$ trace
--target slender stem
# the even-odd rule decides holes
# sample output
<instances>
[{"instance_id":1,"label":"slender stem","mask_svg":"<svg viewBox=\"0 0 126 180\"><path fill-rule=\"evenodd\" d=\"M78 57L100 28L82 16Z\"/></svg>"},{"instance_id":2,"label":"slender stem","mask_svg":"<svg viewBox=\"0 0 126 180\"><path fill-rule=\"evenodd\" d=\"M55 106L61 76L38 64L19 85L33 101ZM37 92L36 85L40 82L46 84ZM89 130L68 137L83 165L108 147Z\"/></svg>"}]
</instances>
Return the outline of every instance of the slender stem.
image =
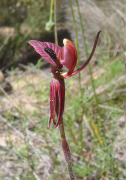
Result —
<instances>
[{"instance_id":1,"label":"slender stem","mask_svg":"<svg viewBox=\"0 0 126 180\"><path fill-rule=\"evenodd\" d=\"M70 180L75 180L73 173L71 162L71 155L70 150L68 144L66 140L64 127L63 120L62 118L61 121L59 123L60 137L61 135L62 148L64 153L65 159L67 166L70 178Z\"/></svg>"},{"instance_id":2,"label":"slender stem","mask_svg":"<svg viewBox=\"0 0 126 180\"><path fill-rule=\"evenodd\" d=\"M95 101L98 106L99 103L98 98L96 93L94 80L93 79L92 71L90 63L88 64L89 68L89 72L91 80L92 87L95 98Z\"/></svg>"},{"instance_id":3,"label":"slender stem","mask_svg":"<svg viewBox=\"0 0 126 180\"><path fill-rule=\"evenodd\" d=\"M78 38L77 27L75 19L75 17L73 9L71 0L69 0L69 3L72 15L73 22L75 35L76 47L77 51L78 65L80 66L79 52L79 47ZM79 83L80 91L82 91L81 82L81 75L79 71Z\"/></svg>"},{"instance_id":4,"label":"slender stem","mask_svg":"<svg viewBox=\"0 0 126 180\"><path fill-rule=\"evenodd\" d=\"M81 15L80 11L79 4L78 0L76 0L76 2L78 10L79 17L81 28L83 38L83 42L86 55L86 59L87 58L89 57L88 48L86 43L85 32L83 24ZM89 66L89 70L90 76L92 87L94 93L95 99L97 106L99 104L95 89L95 84L93 78L92 71L90 63L87 65Z\"/></svg>"},{"instance_id":5,"label":"slender stem","mask_svg":"<svg viewBox=\"0 0 126 180\"><path fill-rule=\"evenodd\" d=\"M57 29L57 24L56 11L56 0L54 0L54 21L55 25L54 29L55 43L58 44L58 40Z\"/></svg>"},{"instance_id":6,"label":"slender stem","mask_svg":"<svg viewBox=\"0 0 126 180\"><path fill-rule=\"evenodd\" d=\"M71 0L69 0L69 4L71 9L72 16L74 27L75 36L76 42L77 53L78 63L79 68L80 67L80 63L79 52L79 47L78 38L77 27L75 19L75 17L73 9ZM79 87L81 95L81 100L83 97L83 95L82 95L84 92L81 85L81 75L79 71ZM81 143L83 138L82 125L82 119L81 121L80 126L79 130L80 128L80 135ZM82 111L84 112L84 108ZM82 106L83 108L83 105Z\"/></svg>"},{"instance_id":7,"label":"slender stem","mask_svg":"<svg viewBox=\"0 0 126 180\"><path fill-rule=\"evenodd\" d=\"M74 178L71 162L71 157L70 150L68 144L66 140L65 132L64 128L63 119L62 117L61 120L59 122L59 127L61 139L62 147L64 153L65 159L67 166L70 178L70 180L74 180ZM56 0L54 0L54 17L55 27L54 31L55 39L55 43L58 44L57 32L56 19Z\"/></svg>"},{"instance_id":8,"label":"slender stem","mask_svg":"<svg viewBox=\"0 0 126 180\"><path fill-rule=\"evenodd\" d=\"M53 8L54 0L51 0L50 9L50 19L48 20L53 21Z\"/></svg>"},{"instance_id":9,"label":"slender stem","mask_svg":"<svg viewBox=\"0 0 126 180\"><path fill-rule=\"evenodd\" d=\"M73 141L77 146L78 144L78 143L75 137L75 135L72 128L71 123L70 125L68 120L68 126L69 124L68 128L69 126L69 130L71 134L71 136L73 140Z\"/></svg>"},{"instance_id":10,"label":"slender stem","mask_svg":"<svg viewBox=\"0 0 126 180\"><path fill-rule=\"evenodd\" d=\"M84 27L82 21L82 19L79 6L78 0L76 0L76 2L78 10L79 18L82 32L83 40L85 50L86 56L87 58L89 55L88 50L86 42L85 33Z\"/></svg>"},{"instance_id":11,"label":"slender stem","mask_svg":"<svg viewBox=\"0 0 126 180\"><path fill-rule=\"evenodd\" d=\"M69 3L72 15L73 22L75 35L75 40L77 52L78 58L79 61L79 49L78 36L76 23L73 9L71 0L69 0Z\"/></svg>"}]
</instances>

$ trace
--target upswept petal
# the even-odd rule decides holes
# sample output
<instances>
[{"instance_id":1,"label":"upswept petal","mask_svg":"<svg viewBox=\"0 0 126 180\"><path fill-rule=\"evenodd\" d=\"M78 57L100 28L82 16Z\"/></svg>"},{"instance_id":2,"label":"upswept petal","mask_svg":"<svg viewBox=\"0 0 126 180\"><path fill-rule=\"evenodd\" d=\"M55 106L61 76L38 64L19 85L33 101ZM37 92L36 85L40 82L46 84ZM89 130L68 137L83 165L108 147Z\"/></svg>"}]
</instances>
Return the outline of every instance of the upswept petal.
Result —
<instances>
[{"instance_id":1,"label":"upswept petal","mask_svg":"<svg viewBox=\"0 0 126 180\"><path fill-rule=\"evenodd\" d=\"M60 57L60 51L61 47L53 43L47 42L42 42L34 40L30 40L29 43L29 44L33 46L37 53L39 53L45 60L54 65L57 65L52 59L49 55L50 54L46 53L44 49L47 47L51 49L55 52L57 59L61 58Z\"/></svg>"},{"instance_id":2,"label":"upswept petal","mask_svg":"<svg viewBox=\"0 0 126 180\"><path fill-rule=\"evenodd\" d=\"M70 74L69 73L69 72L62 74L63 79L64 78L67 78L76 74L86 67L90 61L94 53L98 42L99 36L101 32L100 30L97 34L93 47L91 53L89 57L84 63L83 65L76 70Z\"/></svg>"}]
</instances>

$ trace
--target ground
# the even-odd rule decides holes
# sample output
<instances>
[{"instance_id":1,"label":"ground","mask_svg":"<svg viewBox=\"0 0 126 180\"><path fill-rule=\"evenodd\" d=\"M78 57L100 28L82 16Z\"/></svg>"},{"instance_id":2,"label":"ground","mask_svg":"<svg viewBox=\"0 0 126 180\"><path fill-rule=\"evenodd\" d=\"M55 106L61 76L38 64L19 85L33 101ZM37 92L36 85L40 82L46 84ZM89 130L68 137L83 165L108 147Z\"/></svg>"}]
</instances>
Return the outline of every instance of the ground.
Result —
<instances>
[{"instance_id":1,"label":"ground","mask_svg":"<svg viewBox=\"0 0 126 180\"><path fill-rule=\"evenodd\" d=\"M58 128L47 130L47 122L49 110L49 83L51 76L50 69L41 70L37 66L26 66L26 71L23 71L17 68L13 71L8 72L8 76L3 80L10 83L12 88L10 91L5 91L1 84L0 109L0 150L1 158L0 177L8 180L15 179L51 179L58 180L63 179L67 180L68 177L60 142ZM88 101L85 105L86 110L83 113L80 104L80 96L78 93L79 88L78 77L74 77L69 80L66 80L66 105L64 118L68 141L70 144L74 169L77 179L113 179L125 179L126 177L125 165L126 159L126 119L124 111L125 91L126 84L124 72L119 73L118 77L111 75L110 81L102 82L105 76L107 77L106 71L109 69L96 66L93 71L93 78L95 79L97 95L101 103L97 106L96 106L93 93L89 84L90 77L87 70L80 75L86 77L81 82L81 86L85 87L86 100L84 97L84 101ZM108 66L112 72L113 65ZM121 93L124 101L120 97ZM81 135L83 139L79 139ZM100 111L101 115L97 112Z\"/></svg>"}]
</instances>

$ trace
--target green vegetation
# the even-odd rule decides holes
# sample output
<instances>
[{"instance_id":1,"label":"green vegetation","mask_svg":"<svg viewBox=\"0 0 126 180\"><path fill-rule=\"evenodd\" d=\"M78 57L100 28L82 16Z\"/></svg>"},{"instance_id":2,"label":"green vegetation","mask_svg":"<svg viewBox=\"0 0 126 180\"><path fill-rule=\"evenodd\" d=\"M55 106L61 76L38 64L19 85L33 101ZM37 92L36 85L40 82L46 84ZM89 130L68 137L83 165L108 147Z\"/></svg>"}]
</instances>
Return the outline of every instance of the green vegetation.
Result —
<instances>
[{"instance_id":1,"label":"green vegetation","mask_svg":"<svg viewBox=\"0 0 126 180\"><path fill-rule=\"evenodd\" d=\"M114 41L110 33L103 30L100 39L92 64L91 63L93 82L95 85L95 90L98 101L98 104L96 103L88 68L82 71L80 75L66 79L66 96L64 118L65 129L72 156L73 169L76 180L105 180L105 178L111 180L126 180L125 172L126 166L126 154L125 135L126 121L125 117L126 89L125 60L124 52L125 46L120 37L120 46L122 51L118 51L114 54L115 50ZM0 179L8 178L10 180L16 179L25 180L69 180L63 154L61 147L61 143L58 128L51 127L47 130L47 125L49 110L49 86L51 75L48 69L41 70L44 61L40 58L36 65L30 64L23 66L25 70L23 72L19 67L13 68L5 73L8 75L6 80L12 84L13 90L7 94L4 90L0 98L0 154L1 158ZM0 5L7 8L5 12L2 12L2 17L7 21L0 20L1 27L6 22L6 26L12 26L16 28L16 34L9 39L1 54L1 58L8 50L8 56L12 57L14 61L18 61L20 49L23 53L22 58L25 53L26 43L33 35L36 38L40 37L41 31L45 31L45 25L49 18L49 1L36 1L32 0L22 1L15 1L11 0L7 6L7 1L0 1ZM14 22L14 10L21 7L27 8L27 14ZM32 33L25 36L20 29L22 25L31 28ZM7 11L8 8L12 10L13 18L8 16ZM4 37L1 42L3 43ZM82 51L85 52L83 47ZM98 1L99 3L104 1Z\"/></svg>"},{"instance_id":2,"label":"green vegetation","mask_svg":"<svg viewBox=\"0 0 126 180\"><path fill-rule=\"evenodd\" d=\"M103 107L94 105L93 96L90 101L90 94L92 94L92 90L90 87L90 83L83 86L85 93L84 100L81 99L81 95L78 91L78 81L73 77L66 80L66 104L64 117L65 127L72 154L73 164L74 171L77 179L84 177L95 176L96 179L101 179L106 176L110 179L118 179L122 177L124 179L120 169L125 169L126 165L124 161L114 158L118 154L115 151L115 144L120 143L116 137L120 135L120 131L124 131L125 127L121 127L119 124L119 117L123 115L124 110L123 109L122 102L126 100L125 93L122 101L121 96L119 91L108 98L108 93L111 93L114 85L111 85L100 94L98 94L100 101L106 101L101 105L105 105ZM65 175L63 170L61 168L60 159L62 155L60 147L60 139L58 129L50 128L50 130L46 129L49 109L47 108L49 104L48 100L49 94L49 81L48 77L44 78L40 73L39 69L34 67L34 72L31 65L29 73L22 73L21 77L17 79L17 73L13 77L13 83L18 85L24 83L21 89L15 91L13 95L15 97L17 93L21 95L22 100L18 100L20 111L16 107L12 107L9 112L5 110L1 113L5 119L9 119L2 126L8 127L8 135L10 137L8 143L8 156L12 156L16 159L20 159L19 167L24 169L24 175L19 177L22 179L33 178L35 178L34 175L29 174L30 172L34 173L34 170L41 178L41 170L36 169L39 165L39 163L45 166L42 162L40 163L41 156L47 156L50 164L52 167L52 174L55 169L55 177L50 176L46 179L61 177ZM104 63L105 68L103 73L95 81L96 87L96 91L102 85L103 90L106 85L115 80L115 77L121 78L124 74L123 60L121 63L118 58L110 64L108 62ZM121 85L121 81L116 87L115 91L120 89L121 86L125 87L124 78ZM13 142L12 137L14 133L19 139L17 143ZM16 131L17 130L23 134L23 140L20 139L20 135L18 135ZM25 170L22 164L24 160L27 164ZM81 102L81 106L84 106L84 111L82 114L82 107L80 107L80 100ZM23 106L23 102L26 98L26 106ZM85 74L84 81L86 77L86 72L82 72L81 75ZM116 73L113 69L113 64L115 65ZM9 127L10 123L13 127ZM14 103L17 101L15 98ZM34 76L34 79L30 78ZM109 82L107 81L109 76ZM11 150L12 154L9 153ZM105 100L107 95L107 100ZM65 170L65 163L64 168Z\"/></svg>"}]
</instances>

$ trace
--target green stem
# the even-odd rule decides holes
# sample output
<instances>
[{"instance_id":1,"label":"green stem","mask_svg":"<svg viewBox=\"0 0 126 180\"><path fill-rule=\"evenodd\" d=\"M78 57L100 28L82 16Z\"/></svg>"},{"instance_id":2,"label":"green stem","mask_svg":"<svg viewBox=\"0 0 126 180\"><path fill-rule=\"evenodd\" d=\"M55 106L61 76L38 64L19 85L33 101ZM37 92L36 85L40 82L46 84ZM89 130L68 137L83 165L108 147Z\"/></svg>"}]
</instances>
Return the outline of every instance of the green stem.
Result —
<instances>
[{"instance_id":1,"label":"green stem","mask_svg":"<svg viewBox=\"0 0 126 180\"><path fill-rule=\"evenodd\" d=\"M54 0L54 21L55 25L54 29L55 43L58 44L58 40L57 29L57 25L56 12L56 0Z\"/></svg>"},{"instance_id":2,"label":"green stem","mask_svg":"<svg viewBox=\"0 0 126 180\"><path fill-rule=\"evenodd\" d=\"M75 17L73 9L71 0L69 0L69 3L72 15L73 22L75 35L76 47L77 51L78 65L80 66L79 51L78 35L77 31L77 27L75 19ZM79 86L81 94L81 100L83 97L82 93L83 95L83 90L81 84L81 75L79 71ZM82 122L81 120L80 127L80 134L81 144L83 144L83 135L82 126ZM84 110L85 109L81 110L84 111ZM83 108L83 105L82 106Z\"/></svg>"},{"instance_id":3,"label":"green stem","mask_svg":"<svg viewBox=\"0 0 126 180\"><path fill-rule=\"evenodd\" d=\"M87 58L89 57L88 48L86 43L85 32L83 24L81 15L79 5L78 0L76 0L76 2L78 10L79 17L81 28L83 38L83 42L86 55L86 59ZM89 72L91 81L92 87L94 93L95 99L97 106L99 104L95 89L95 84L93 78L92 71L90 63L88 64L89 68Z\"/></svg>"},{"instance_id":4,"label":"green stem","mask_svg":"<svg viewBox=\"0 0 126 180\"><path fill-rule=\"evenodd\" d=\"M90 63L88 64L89 68L89 72L92 86L93 92L95 97L95 101L98 106L99 102L99 101L96 93L94 80L93 79L92 71Z\"/></svg>"},{"instance_id":5,"label":"green stem","mask_svg":"<svg viewBox=\"0 0 126 180\"><path fill-rule=\"evenodd\" d=\"M50 9L50 19L48 20L53 21L53 8L54 0L51 0Z\"/></svg>"},{"instance_id":6,"label":"green stem","mask_svg":"<svg viewBox=\"0 0 126 180\"><path fill-rule=\"evenodd\" d=\"M69 0L69 3L72 15L73 22L75 35L75 40L77 52L78 58L79 60L79 46L78 39L77 28L75 18L73 9L71 0Z\"/></svg>"},{"instance_id":7,"label":"green stem","mask_svg":"<svg viewBox=\"0 0 126 180\"><path fill-rule=\"evenodd\" d=\"M73 173L71 162L71 155L70 150L68 144L66 140L65 132L64 128L63 119L61 119L59 123L60 137L61 135L62 148L64 153L65 159L67 166L70 178L70 180L75 180Z\"/></svg>"}]
</instances>

